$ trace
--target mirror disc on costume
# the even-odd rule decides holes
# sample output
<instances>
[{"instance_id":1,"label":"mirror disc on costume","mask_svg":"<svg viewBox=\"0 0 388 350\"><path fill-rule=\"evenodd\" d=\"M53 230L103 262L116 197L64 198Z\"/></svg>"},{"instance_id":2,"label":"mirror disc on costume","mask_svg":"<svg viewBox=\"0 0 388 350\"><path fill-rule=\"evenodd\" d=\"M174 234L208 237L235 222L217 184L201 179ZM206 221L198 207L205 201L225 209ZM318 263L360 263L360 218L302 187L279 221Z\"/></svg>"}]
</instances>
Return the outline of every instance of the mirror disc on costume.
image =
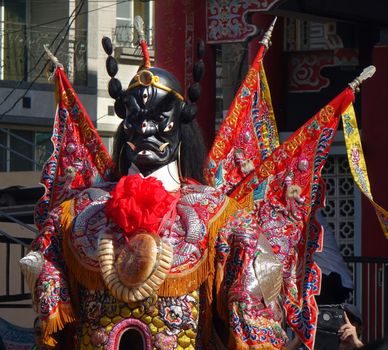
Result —
<instances>
[{"instance_id":1,"label":"mirror disc on costume","mask_svg":"<svg viewBox=\"0 0 388 350\"><path fill-rule=\"evenodd\" d=\"M145 232L136 233L127 243L119 254L115 264L119 278L123 284L129 287L135 287L140 285L146 281L152 273L157 262L158 253L159 237Z\"/></svg>"}]
</instances>

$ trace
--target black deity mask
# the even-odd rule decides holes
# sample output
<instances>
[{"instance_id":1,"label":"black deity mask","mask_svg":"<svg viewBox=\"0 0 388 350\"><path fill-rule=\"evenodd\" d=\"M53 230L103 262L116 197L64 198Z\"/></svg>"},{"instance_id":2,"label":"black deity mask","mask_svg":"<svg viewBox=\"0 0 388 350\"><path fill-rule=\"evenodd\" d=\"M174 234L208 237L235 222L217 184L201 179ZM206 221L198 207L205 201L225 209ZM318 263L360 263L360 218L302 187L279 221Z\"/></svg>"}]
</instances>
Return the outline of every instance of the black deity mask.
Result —
<instances>
[{"instance_id":1,"label":"black deity mask","mask_svg":"<svg viewBox=\"0 0 388 350\"><path fill-rule=\"evenodd\" d=\"M143 175L147 175L164 166L178 159L179 145L181 137L180 126L181 122L180 117L184 104L179 84L173 75L162 69L156 68L149 69L140 71L132 80L128 88L124 93L122 100L125 110L124 129L126 145L125 146L125 154L129 162L137 167Z\"/></svg>"},{"instance_id":2,"label":"black deity mask","mask_svg":"<svg viewBox=\"0 0 388 350\"><path fill-rule=\"evenodd\" d=\"M146 176L177 159L179 154L179 149L182 137L182 124L190 125L191 135L200 135L195 123L191 123L195 118L197 111L196 102L200 95L200 87L199 82L204 74L204 64L202 60L204 54L205 44L201 39L198 43L197 52L199 59L193 66L193 84L189 87L186 100L184 99L179 82L172 74L161 68L151 67L150 58L143 30L140 25L143 21L139 20L135 23L144 60L143 66L131 81L127 89L123 90L120 81L115 77L118 71L118 64L113 55L113 48L111 40L105 36L102 40L103 48L107 55L106 66L110 79L108 89L110 96L115 99L115 112L123 121L116 134L113 157L116 162L114 172L119 176L126 175L128 168L134 164L142 174ZM187 144L196 144L200 143L200 137L194 137L199 140L186 140L183 153L187 154ZM188 176L194 172L188 171L183 175ZM196 167L200 167L202 162L197 162ZM195 155L190 158L196 159ZM198 149L194 152L200 153ZM185 126L186 134L188 129Z\"/></svg>"}]
</instances>

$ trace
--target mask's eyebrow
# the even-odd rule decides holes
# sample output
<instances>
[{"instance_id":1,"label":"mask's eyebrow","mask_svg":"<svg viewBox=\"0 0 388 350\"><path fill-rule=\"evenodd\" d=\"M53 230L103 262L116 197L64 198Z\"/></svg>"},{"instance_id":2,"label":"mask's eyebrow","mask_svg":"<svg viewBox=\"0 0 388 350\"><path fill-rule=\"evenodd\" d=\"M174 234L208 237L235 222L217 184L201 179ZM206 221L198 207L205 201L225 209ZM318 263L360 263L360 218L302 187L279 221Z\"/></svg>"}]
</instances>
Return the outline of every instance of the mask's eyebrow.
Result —
<instances>
[{"instance_id":1,"label":"mask's eyebrow","mask_svg":"<svg viewBox=\"0 0 388 350\"><path fill-rule=\"evenodd\" d=\"M175 97L173 94L169 93L156 107L156 111L160 114L164 112L167 112L171 110L174 106Z\"/></svg>"}]
</instances>

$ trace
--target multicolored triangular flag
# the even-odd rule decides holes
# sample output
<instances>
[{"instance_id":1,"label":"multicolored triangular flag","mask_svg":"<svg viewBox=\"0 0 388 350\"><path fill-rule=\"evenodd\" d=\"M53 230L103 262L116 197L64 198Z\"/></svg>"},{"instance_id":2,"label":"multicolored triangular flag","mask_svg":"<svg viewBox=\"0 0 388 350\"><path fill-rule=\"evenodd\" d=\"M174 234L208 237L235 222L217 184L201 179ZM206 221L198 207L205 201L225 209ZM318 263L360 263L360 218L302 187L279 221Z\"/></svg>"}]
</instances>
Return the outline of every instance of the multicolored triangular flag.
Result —
<instances>
[{"instance_id":1,"label":"multicolored triangular flag","mask_svg":"<svg viewBox=\"0 0 388 350\"><path fill-rule=\"evenodd\" d=\"M78 97L62 68L57 67L54 76L55 80L57 109L54 121L52 139L54 150L52 154L45 164L42 171L41 183L45 186L46 190L45 194L38 202L35 209L35 222L38 228L41 229L47 217L49 210L74 195L75 191L89 187L94 182L106 178L108 170L112 167L112 160L105 146L84 107Z\"/></svg>"},{"instance_id":2,"label":"multicolored triangular flag","mask_svg":"<svg viewBox=\"0 0 388 350\"><path fill-rule=\"evenodd\" d=\"M226 193L231 192L251 171L265 160L279 144L278 135L269 89L262 62L266 46L261 45L253 63L246 75L236 95L222 124L209 153L204 173L208 183Z\"/></svg>"},{"instance_id":3,"label":"multicolored triangular flag","mask_svg":"<svg viewBox=\"0 0 388 350\"><path fill-rule=\"evenodd\" d=\"M313 254L321 245L321 225L315 218L315 214L318 209L324 206L324 186L321 176L321 172L337 129L340 115L352 102L354 97L352 89L347 88L300 128L286 141L272 152L239 186L230 196L240 202L245 201L249 196L253 208L259 220L260 233L266 236L271 245L274 252L283 265L283 299L287 322L308 348L313 349L315 336L318 310L314 297L320 290L320 270L313 260Z\"/></svg>"}]
</instances>

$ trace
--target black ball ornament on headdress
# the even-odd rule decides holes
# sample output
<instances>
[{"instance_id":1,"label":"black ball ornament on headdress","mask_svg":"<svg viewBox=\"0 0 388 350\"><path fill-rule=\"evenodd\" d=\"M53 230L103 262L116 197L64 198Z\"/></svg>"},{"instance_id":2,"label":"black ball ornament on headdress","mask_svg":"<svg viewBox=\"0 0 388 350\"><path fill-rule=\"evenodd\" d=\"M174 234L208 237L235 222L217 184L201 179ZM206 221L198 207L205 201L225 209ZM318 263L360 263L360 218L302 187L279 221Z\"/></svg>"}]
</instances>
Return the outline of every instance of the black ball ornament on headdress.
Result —
<instances>
[{"instance_id":1,"label":"black ball ornament on headdress","mask_svg":"<svg viewBox=\"0 0 388 350\"><path fill-rule=\"evenodd\" d=\"M111 78L107 88L111 97L115 99L115 111L118 116L123 119L122 127L118 129L121 135L116 135L121 147L118 157L120 173L125 174L128 167L134 164L140 171L145 176L177 159L179 152L179 146L182 140L182 125L192 122L195 118L197 111L197 107L195 103L199 98L200 94L199 80L203 77L204 67L202 58L204 49L197 50L202 54L199 62L195 63L193 73L194 83L188 89L188 101L184 98L180 84L173 74L161 68L151 67L147 48L144 40L140 42L144 57L144 64L130 82L127 89L123 90L120 82L115 76L118 71L118 65L112 54L112 44L109 38L104 37L102 43L104 50L108 55L106 66L108 73ZM199 47L205 46L202 42Z\"/></svg>"}]
</instances>

